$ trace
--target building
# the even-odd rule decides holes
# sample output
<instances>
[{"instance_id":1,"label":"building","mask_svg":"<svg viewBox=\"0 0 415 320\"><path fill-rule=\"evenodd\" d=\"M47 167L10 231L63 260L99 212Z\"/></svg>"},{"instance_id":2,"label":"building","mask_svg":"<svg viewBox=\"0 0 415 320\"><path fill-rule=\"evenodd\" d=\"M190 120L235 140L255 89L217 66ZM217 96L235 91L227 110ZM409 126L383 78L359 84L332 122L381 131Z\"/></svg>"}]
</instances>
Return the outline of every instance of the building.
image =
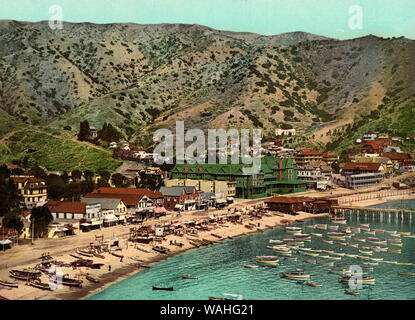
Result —
<instances>
[{"instance_id":1,"label":"building","mask_svg":"<svg viewBox=\"0 0 415 320\"><path fill-rule=\"evenodd\" d=\"M94 127L90 127L90 140L93 140L97 138L98 134L98 132L97 128Z\"/></svg>"},{"instance_id":2,"label":"building","mask_svg":"<svg viewBox=\"0 0 415 320\"><path fill-rule=\"evenodd\" d=\"M295 161L298 166L304 166L309 163L313 161L316 161L320 163L322 160L322 154L319 152L315 150L311 149L300 149L297 153L295 157Z\"/></svg>"},{"instance_id":3,"label":"building","mask_svg":"<svg viewBox=\"0 0 415 320\"><path fill-rule=\"evenodd\" d=\"M99 203L101 207L102 217L104 218L104 222L112 223L119 222L125 222L127 213L127 207L120 198L84 198L80 201L87 204L94 204Z\"/></svg>"},{"instance_id":4,"label":"building","mask_svg":"<svg viewBox=\"0 0 415 320\"><path fill-rule=\"evenodd\" d=\"M47 186L44 180L39 178L36 178L32 176L12 176L11 178L16 185L20 196L23 198L23 201L27 208L30 209L38 205L42 205L46 202L47 198Z\"/></svg>"},{"instance_id":5,"label":"building","mask_svg":"<svg viewBox=\"0 0 415 320\"><path fill-rule=\"evenodd\" d=\"M163 194L164 200L164 206L166 209L171 211L176 210L182 211L195 210L197 209L198 196L198 192L194 186L172 186L170 187L161 187L159 191Z\"/></svg>"},{"instance_id":6,"label":"building","mask_svg":"<svg viewBox=\"0 0 415 320\"><path fill-rule=\"evenodd\" d=\"M310 165L306 165L306 166L298 168L298 179L305 182L308 189L325 190L326 190L329 184L329 179L328 179L324 176L323 175L320 167L314 167Z\"/></svg>"},{"instance_id":7,"label":"building","mask_svg":"<svg viewBox=\"0 0 415 320\"><path fill-rule=\"evenodd\" d=\"M147 217L154 213L154 208L161 206L163 206L164 197L161 193L156 191L152 191L148 189L142 188L117 188L101 187L84 196L84 199L89 198L93 198L98 199L102 198L113 199L121 199L125 206L126 206L128 215L135 215L139 214L143 217Z\"/></svg>"},{"instance_id":8,"label":"building","mask_svg":"<svg viewBox=\"0 0 415 320\"><path fill-rule=\"evenodd\" d=\"M399 169L400 166L406 164L410 164L412 161L412 156L408 153L388 152L390 153L384 153L383 156L391 160L396 169Z\"/></svg>"},{"instance_id":9,"label":"building","mask_svg":"<svg viewBox=\"0 0 415 320\"><path fill-rule=\"evenodd\" d=\"M92 204L88 204L80 202L57 201L50 203L48 202L46 205L49 209L55 221L56 220L74 220L101 219L101 205L96 203Z\"/></svg>"},{"instance_id":10,"label":"building","mask_svg":"<svg viewBox=\"0 0 415 320\"><path fill-rule=\"evenodd\" d=\"M331 152L327 152L322 154L322 159L327 165L331 166L333 163L338 162L339 158L340 157L336 154Z\"/></svg>"},{"instance_id":11,"label":"building","mask_svg":"<svg viewBox=\"0 0 415 320\"><path fill-rule=\"evenodd\" d=\"M373 132L368 132L364 134L362 138L363 141L372 141L377 139L377 133Z\"/></svg>"},{"instance_id":12,"label":"building","mask_svg":"<svg viewBox=\"0 0 415 320\"><path fill-rule=\"evenodd\" d=\"M277 137L280 136L292 136L296 135L296 129L282 129L278 128L276 129L275 130L275 134Z\"/></svg>"},{"instance_id":13,"label":"building","mask_svg":"<svg viewBox=\"0 0 415 320\"><path fill-rule=\"evenodd\" d=\"M345 164L340 173L345 177L345 187L352 189L357 189L369 187L380 183L384 180L385 170L382 164L378 163L354 163L350 162Z\"/></svg>"},{"instance_id":14,"label":"building","mask_svg":"<svg viewBox=\"0 0 415 320\"><path fill-rule=\"evenodd\" d=\"M359 163L378 163L382 164L385 170L385 175L391 175L394 171L394 165L392 161L389 158L385 157L360 157L358 156L354 158L354 162Z\"/></svg>"},{"instance_id":15,"label":"building","mask_svg":"<svg viewBox=\"0 0 415 320\"><path fill-rule=\"evenodd\" d=\"M337 200L327 199L317 199L305 197L274 197L264 202L270 210L283 212L289 214L295 214L296 212L303 211L313 213L327 213L331 212L333 206L335 206L338 204Z\"/></svg>"},{"instance_id":16,"label":"building","mask_svg":"<svg viewBox=\"0 0 415 320\"><path fill-rule=\"evenodd\" d=\"M256 199L274 195L306 191L305 183L297 179L298 171L297 166L293 158L288 158L280 159L268 156L266 156L261 159L261 166L257 174L245 174L243 170L246 166L247 168L252 167L241 164L237 164L231 163L231 159L228 159L228 163L224 164L176 164L171 173L171 179L183 179L221 181L236 181L236 189L235 193L237 198L243 198Z\"/></svg>"},{"instance_id":17,"label":"building","mask_svg":"<svg viewBox=\"0 0 415 320\"><path fill-rule=\"evenodd\" d=\"M388 138L386 139L379 139L368 141L367 141L362 145L361 150L362 153L382 155L386 147L393 146L393 142L392 139Z\"/></svg>"},{"instance_id":18,"label":"building","mask_svg":"<svg viewBox=\"0 0 415 320\"><path fill-rule=\"evenodd\" d=\"M195 186L196 190L208 193L224 193L224 199L233 198L236 196L236 181L229 181L207 180L203 180L181 179L172 179L165 182L166 187L175 186Z\"/></svg>"}]
</instances>

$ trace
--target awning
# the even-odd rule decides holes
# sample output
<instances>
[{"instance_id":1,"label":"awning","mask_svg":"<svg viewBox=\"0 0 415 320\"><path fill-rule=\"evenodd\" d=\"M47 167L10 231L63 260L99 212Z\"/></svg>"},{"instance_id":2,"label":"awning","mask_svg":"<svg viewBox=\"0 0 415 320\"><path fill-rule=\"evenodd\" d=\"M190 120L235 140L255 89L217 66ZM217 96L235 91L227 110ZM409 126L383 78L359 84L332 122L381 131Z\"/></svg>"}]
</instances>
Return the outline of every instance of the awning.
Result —
<instances>
[{"instance_id":1,"label":"awning","mask_svg":"<svg viewBox=\"0 0 415 320\"><path fill-rule=\"evenodd\" d=\"M118 221L118 218L113 214L108 214L110 215L106 215L104 219L105 222L111 222Z\"/></svg>"},{"instance_id":2,"label":"awning","mask_svg":"<svg viewBox=\"0 0 415 320\"><path fill-rule=\"evenodd\" d=\"M95 221L91 222L92 227L93 226L97 225L101 225L103 223L100 221Z\"/></svg>"},{"instance_id":3,"label":"awning","mask_svg":"<svg viewBox=\"0 0 415 320\"><path fill-rule=\"evenodd\" d=\"M5 245L10 244L13 242L7 239L4 240L1 240L0 243L1 245Z\"/></svg>"},{"instance_id":4,"label":"awning","mask_svg":"<svg viewBox=\"0 0 415 320\"><path fill-rule=\"evenodd\" d=\"M179 209L183 208L183 205L177 204L176 206L175 204L175 209Z\"/></svg>"},{"instance_id":5,"label":"awning","mask_svg":"<svg viewBox=\"0 0 415 320\"><path fill-rule=\"evenodd\" d=\"M86 226L90 226L92 225L88 223L84 223L80 225L86 227Z\"/></svg>"}]
</instances>

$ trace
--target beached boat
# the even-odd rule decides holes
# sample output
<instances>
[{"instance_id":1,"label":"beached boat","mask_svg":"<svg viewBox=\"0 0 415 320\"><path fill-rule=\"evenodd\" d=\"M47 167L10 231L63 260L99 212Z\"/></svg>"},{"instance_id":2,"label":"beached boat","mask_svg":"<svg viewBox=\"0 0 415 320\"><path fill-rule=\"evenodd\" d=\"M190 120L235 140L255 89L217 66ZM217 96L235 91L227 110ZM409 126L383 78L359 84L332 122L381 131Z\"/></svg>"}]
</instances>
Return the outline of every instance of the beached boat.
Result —
<instances>
[{"instance_id":1,"label":"beached boat","mask_svg":"<svg viewBox=\"0 0 415 320\"><path fill-rule=\"evenodd\" d=\"M360 292L356 291L353 291L349 289L346 289L344 290L345 294L354 295L360 295Z\"/></svg>"},{"instance_id":2,"label":"beached boat","mask_svg":"<svg viewBox=\"0 0 415 320\"><path fill-rule=\"evenodd\" d=\"M112 255L119 258L123 258L124 256L114 252L111 252Z\"/></svg>"},{"instance_id":3,"label":"beached boat","mask_svg":"<svg viewBox=\"0 0 415 320\"><path fill-rule=\"evenodd\" d=\"M86 274L86 279L90 281L91 282L95 283L99 283L100 282L99 279L96 278L88 274L87 276Z\"/></svg>"},{"instance_id":4,"label":"beached boat","mask_svg":"<svg viewBox=\"0 0 415 320\"><path fill-rule=\"evenodd\" d=\"M415 276L415 272L398 272L398 275L409 276Z\"/></svg>"},{"instance_id":5,"label":"beached boat","mask_svg":"<svg viewBox=\"0 0 415 320\"><path fill-rule=\"evenodd\" d=\"M61 284L65 286L76 287L82 287L82 280L74 279L65 276L61 279L57 279L57 277L51 277L49 281L53 283L57 283Z\"/></svg>"},{"instance_id":6,"label":"beached boat","mask_svg":"<svg viewBox=\"0 0 415 320\"><path fill-rule=\"evenodd\" d=\"M105 259L105 256L97 253L94 253L93 256L101 259Z\"/></svg>"},{"instance_id":7,"label":"beached boat","mask_svg":"<svg viewBox=\"0 0 415 320\"><path fill-rule=\"evenodd\" d=\"M310 278L310 274L308 273L306 273L302 270L291 270L293 271L283 272L282 271L281 276L292 280L307 280Z\"/></svg>"},{"instance_id":8,"label":"beached boat","mask_svg":"<svg viewBox=\"0 0 415 320\"><path fill-rule=\"evenodd\" d=\"M277 259L275 260L256 260L257 263L265 265L273 266L277 266L279 262L279 260Z\"/></svg>"},{"instance_id":9,"label":"beached boat","mask_svg":"<svg viewBox=\"0 0 415 320\"><path fill-rule=\"evenodd\" d=\"M196 276L182 275L182 279L198 279L198 277Z\"/></svg>"},{"instance_id":10,"label":"beached boat","mask_svg":"<svg viewBox=\"0 0 415 320\"><path fill-rule=\"evenodd\" d=\"M164 253L162 254L167 254L168 250L169 251L171 250L167 248L162 246L155 246L151 249L157 252Z\"/></svg>"},{"instance_id":11,"label":"beached boat","mask_svg":"<svg viewBox=\"0 0 415 320\"><path fill-rule=\"evenodd\" d=\"M2 286L14 288L18 288L18 284L13 282L11 282L0 280L0 285Z\"/></svg>"},{"instance_id":12,"label":"beached boat","mask_svg":"<svg viewBox=\"0 0 415 320\"><path fill-rule=\"evenodd\" d=\"M222 236L212 233L211 234L211 235L219 239L222 239Z\"/></svg>"},{"instance_id":13,"label":"beached boat","mask_svg":"<svg viewBox=\"0 0 415 320\"><path fill-rule=\"evenodd\" d=\"M76 253L82 256L90 257L94 257L94 254L86 251L85 250L77 249L76 248Z\"/></svg>"},{"instance_id":14,"label":"beached boat","mask_svg":"<svg viewBox=\"0 0 415 320\"><path fill-rule=\"evenodd\" d=\"M28 281L26 280L36 279L41 277L41 272L37 271L30 271L10 270L9 273L10 277L20 280L23 280Z\"/></svg>"},{"instance_id":15,"label":"beached boat","mask_svg":"<svg viewBox=\"0 0 415 320\"><path fill-rule=\"evenodd\" d=\"M318 283L313 283L309 281L308 281L305 283L309 286L316 287L322 287L322 284Z\"/></svg>"},{"instance_id":16,"label":"beached boat","mask_svg":"<svg viewBox=\"0 0 415 320\"><path fill-rule=\"evenodd\" d=\"M152 290L161 290L172 291L175 289L172 287L164 287L152 286Z\"/></svg>"},{"instance_id":17,"label":"beached boat","mask_svg":"<svg viewBox=\"0 0 415 320\"><path fill-rule=\"evenodd\" d=\"M52 291L52 288L49 283L43 283L38 279L32 279L29 284L31 286L39 289L44 290Z\"/></svg>"}]
</instances>

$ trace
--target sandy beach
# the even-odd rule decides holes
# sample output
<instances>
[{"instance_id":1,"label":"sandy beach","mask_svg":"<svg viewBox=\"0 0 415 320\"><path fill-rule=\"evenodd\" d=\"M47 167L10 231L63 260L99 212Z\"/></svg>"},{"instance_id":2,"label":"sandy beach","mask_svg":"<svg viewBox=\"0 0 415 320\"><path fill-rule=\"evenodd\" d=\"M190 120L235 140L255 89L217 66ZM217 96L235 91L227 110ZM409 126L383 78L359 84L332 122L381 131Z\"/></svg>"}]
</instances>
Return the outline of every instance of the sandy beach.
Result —
<instances>
[{"instance_id":1,"label":"sandy beach","mask_svg":"<svg viewBox=\"0 0 415 320\"><path fill-rule=\"evenodd\" d=\"M297 221L325 216L328 214L312 214L300 211L296 216L268 211L262 218L248 216L247 212L242 214L243 224L231 222L210 225L208 231L198 231L197 237L187 234L182 236L174 235L167 235L160 245L171 249L168 254L159 253L152 250L153 244L135 243L128 241L129 231L132 225L111 227L58 239L42 239L36 240L34 245L21 245L0 253L0 280L18 282L19 287L11 289L0 286L0 296L13 300L66 300L83 299L100 291L117 282L143 270L143 268L137 266L137 259L143 264L150 265L193 248L195 240L209 240L213 242L224 241L234 237L241 236L290 223L282 220ZM40 257L42 253L48 252L54 259L68 264L76 259L69 255L75 253L76 248L85 248L94 241L96 235L103 235L105 240L113 236L118 237L120 250L116 253L124 256L122 260L107 252L103 253L104 259L94 257L85 259L93 259L95 263L101 263L105 265L100 269L93 269L85 267L70 268L64 266L61 271L73 278L77 278L83 281L83 288L62 287L53 291L43 290L26 285L24 281L9 279L9 270L31 268L40 263ZM168 215L159 219L148 220L145 225L154 228L155 224L177 221L181 222L196 219L203 219L213 214L224 214L228 212L227 208L223 210L213 210L208 212L188 213L182 214L179 218L175 215ZM366 206L384 202L395 198L402 199L415 199L414 194L378 198L363 200L350 202L353 198L347 199L347 205L360 206ZM239 201L231 206L231 210L249 209L255 205L262 204L264 199ZM91 274L94 278L99 279L99 283L93 283L85 278L86 274ZM49 276L42 274L41 281L47 283ZM171 244L171 241L184 243L182 247ZM250 229L244 226L251 223L257 227ZM137 246L150 252L149 253L136 249Z\"/></svg>"}]
</instances>

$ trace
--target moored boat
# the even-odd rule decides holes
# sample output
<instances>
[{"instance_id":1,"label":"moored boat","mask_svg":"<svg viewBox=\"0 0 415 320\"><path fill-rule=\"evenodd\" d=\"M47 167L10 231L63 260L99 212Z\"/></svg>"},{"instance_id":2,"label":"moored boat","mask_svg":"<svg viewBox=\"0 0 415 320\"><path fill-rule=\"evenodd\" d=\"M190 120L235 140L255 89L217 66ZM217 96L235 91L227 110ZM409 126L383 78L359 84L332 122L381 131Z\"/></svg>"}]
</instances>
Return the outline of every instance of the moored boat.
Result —
<instances>
[{"instance_id":1,"label":"moored boat","mask_svg":"<svg viewBox=\"0 0 415 320\"><path fill-rule=\"evenodd\" d=\"M412 263L406 263L400 262L396 262L396 265L408 266L412 266L414 264Z\"/></svg>"},{"instance_id":2,"label":"moored boat","mask_svg":"<svg viewBox=\"0 0 415 320\"><path fill-rule=\"evenodd\" d=\"M303 260L303 262L312 264L316 264L316 260Z\"/></svg>"},{"instance_id":3,"label":"moored boat","mask_svg":"<svg viewBox=\"0 0 415 320\"><path fill-rule=\"evenodd\" d=\"M398 272L398 275L409 276L415 276L415 272Z\"/></svg>"},{"instance_id":4,"label":"moored boat","mask_svg":"<svg viewBox=\"0 0 415 320\"><path fill-rule=\"evenodd\" d=\"M370 277L364 276L358 280L362 282L362 284L374 285L375 283L375 279L374 277ZM351 279L353 281L357 279L355 279L350 276L344 276L339 278L339 282L344 282L348 283Z\"/></svg>"},{"instance_id":5,"label":"moored boat","mask_svg":"<svg viewBox=\"0 0 415 320\"><path fill-rule=\"evenodd\" d=\"M242 267L252 269L256 269L259 267L255 265L245 265Z\"/></svg>"},{"instance_id":6,"label":"moored boat","mask_svg":"<svg viewBox=\"0 0 415 320\"><path fill-rule=\"evenodd\" d=\"M308 281L305 283L309 286L316 287L322 287L322 284L318 283L313 283L309 281Z\"/></svg>"},{"instance_id":7,"label":"moored boat","mask_svg":"<svg viewBox=\"0 0 415 320\"><path fill-rule=\"evenodd\" d=\"M346 289L344 290L345 294L354 295L360 295L360 292L356 291L348 290L350 289Z\"/></svg>"},{"instance_id":8,"label":"moored boat","mask_svg":"<svg viewBox=\"0 0 415 320\"><path fill-rule=\"evenodd\" d=\"M256 260L256 262L260 264L274 266L278 265L279 261L280 260L277 259L273 260Z\"/></svg>"},{"instance_id":9,"label":"moored boat","mask_svg":"<svg viewBox=\"0 0 415 320\"><path fill-rule=\"evenodd\" d=\"M330 244L333 244L335 242L332 240L327 240L323 239L323 242Z\"/></svg>"},{"instance_id":10,"label":"moored boat","mask_svg":"<svg viewBox=\"0 0 415 320\"><path fill-rule=\"evenodd\" d=\"M390 253L401 254L401 250L399 249L388 249L387 252Z\"/></svg>"},{"instance_id":11,"label":"moored boat","mask_svg":"<svg viewBox=\"0 0 415 320\"><path fill-rule=\"evenodd\" d=\"M281 276L292 280L307 280L310 278L310 274L308 273L306 273L302 270L291 270L293 271L283 272L282 271Z\"/></svg>"},{"instance_id":12,"label":"moored boat","mask_svg":"<svg viewBox=\"0 0 415 320\"><path fill-rule=\"evenodd\" d=\"M164 287L152 286L152 290L161 290L172 291L175 289L172 287Z\"/></svg>"},{"instance_id":13,"label":"moored boat","mask_svg":"<svg viewBox=\"0 0 415 320\"><path fill-rule=\"evenodd\" d=\"M183 275L182 274L182 279L198 279L198 277L197 276Z\"/></svg>"}]
</instances>

